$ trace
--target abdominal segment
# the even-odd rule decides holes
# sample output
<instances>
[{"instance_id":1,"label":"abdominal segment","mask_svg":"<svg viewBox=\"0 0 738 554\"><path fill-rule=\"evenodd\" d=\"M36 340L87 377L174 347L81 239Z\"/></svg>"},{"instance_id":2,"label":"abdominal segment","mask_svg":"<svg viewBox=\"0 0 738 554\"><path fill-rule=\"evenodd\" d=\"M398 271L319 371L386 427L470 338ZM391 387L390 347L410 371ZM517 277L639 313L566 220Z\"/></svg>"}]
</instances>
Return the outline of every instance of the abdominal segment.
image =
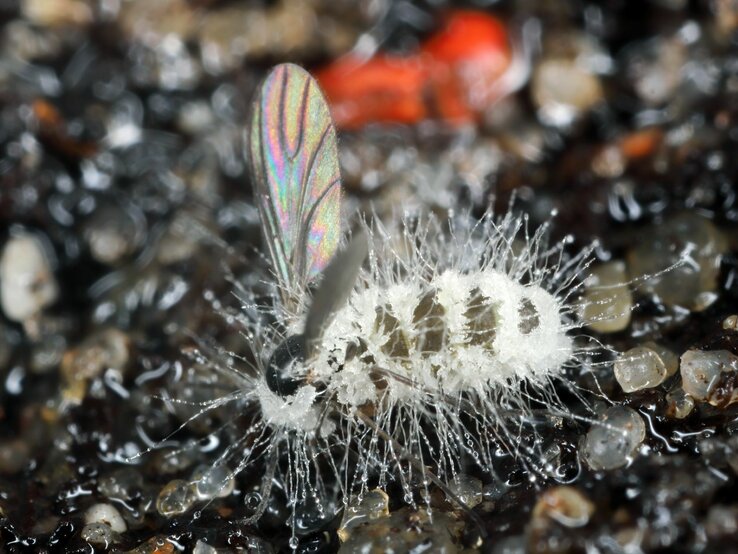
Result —
<instances>
[{"instance_id":1,"label":"abdominal segment","mask_svg":"<svg viewBox=\"0 0 738 554\"><path fill-rule=\"evenodd\" d=\"M354 408L377 400L379 395L388 395L393 400L401 400L409 396L463 393L467 391L481 392L527 380L540 380L558 371L572 356L572 344L562 321L563 308L552 294L535 284L522 285L497 269L467 273L448 270L420 283L409 280L392 283L388 286L370 285L354 293L326 330L317 357L311 364L316 375L335 395L338 402Z\"/></svg>"}]
</instances>

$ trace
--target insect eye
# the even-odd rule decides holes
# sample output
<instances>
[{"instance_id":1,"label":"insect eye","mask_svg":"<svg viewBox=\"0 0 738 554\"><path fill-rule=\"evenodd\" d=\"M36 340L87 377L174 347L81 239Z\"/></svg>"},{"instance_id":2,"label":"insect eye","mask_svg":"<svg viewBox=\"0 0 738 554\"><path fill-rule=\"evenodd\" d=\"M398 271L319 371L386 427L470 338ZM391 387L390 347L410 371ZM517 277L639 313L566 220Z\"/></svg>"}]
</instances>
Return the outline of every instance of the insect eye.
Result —
<instances>
[{"instance_id":1,"label":"insect eye","mask_svg":"<svg viewBox=\"0 0 738 554\"><path fill-rule=\"evenodd\" d=\"M270 390L283 397L292 395L296 392L300 385L304 384L304 379L296 375L292 369L294 363L303 361L305 357L305 343L303 335L293 335L286 338L275 350L272 354L267 365L266 372L266 383Z\"/></svg>"}]
</instances>

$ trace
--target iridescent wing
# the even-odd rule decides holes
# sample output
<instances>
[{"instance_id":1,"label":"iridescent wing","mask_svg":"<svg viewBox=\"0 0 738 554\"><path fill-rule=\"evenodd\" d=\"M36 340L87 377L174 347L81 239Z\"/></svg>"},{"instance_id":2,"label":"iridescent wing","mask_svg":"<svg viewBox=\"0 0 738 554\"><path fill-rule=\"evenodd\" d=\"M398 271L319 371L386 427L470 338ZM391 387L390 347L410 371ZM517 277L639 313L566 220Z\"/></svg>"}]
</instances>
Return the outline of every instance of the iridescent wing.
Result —
<instances>
[{"instance_id":1,"label":"iridescent wing","mask_svg":"<svg viewBox=\"0 0 738 554\"><path fill-rule=\"evenodd\" d=\"M321 272L336 251L340 237L340 178L335 131L326 102L316 82L304 69L292 64L283 64L274 68L264 81L254 105L249 137L251 170L266 243L271 256L274 271L281 283L281 292L304 290L309 281Z\"/></svg>"}]
</instances>

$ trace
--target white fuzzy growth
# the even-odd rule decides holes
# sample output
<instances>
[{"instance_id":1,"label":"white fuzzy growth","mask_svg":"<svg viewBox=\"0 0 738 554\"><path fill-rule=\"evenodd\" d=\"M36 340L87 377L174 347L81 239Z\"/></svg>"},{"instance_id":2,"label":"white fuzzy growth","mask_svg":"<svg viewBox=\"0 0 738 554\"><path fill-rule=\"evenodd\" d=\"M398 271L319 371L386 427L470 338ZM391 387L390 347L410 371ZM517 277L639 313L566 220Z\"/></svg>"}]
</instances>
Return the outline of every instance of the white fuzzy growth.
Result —
<instances>
[{"instance_id":1,"label":"white fuzzy growth","mask_svg":"<svg viewBox=\"0 0 738 554\"><path fill-rule=\"evenodd\" d=\"M308 385L299 388L295 394L283 398L272 392L264 382L259 382L256 388L256 394L259 400L262 414L267 424L276 427L284 427L297 430L309 431L316 427L319 417L315 403L317 392L314 387Z\"/></svg>"},{"instance_id":2,"label":"white fuzzy growth","mask_svg":"<svg viewBox=\"0 0 738 554\"><path fill-rule=\"evenodd\" d=\"M307 381L293 397L281 398L261 384L257 393L265 418L272 426L308 432L318 423L321 410L348 415L360 407L372 404L376 408L437 406L439 400L463 396L491 401L523 383L535 385L545 394L545 388L575 356L575 347L566 330L577 326L561 292L570 286L586 256L582 255L567 267L561 269L561 244L545 248L545 230L528 236L522 220L509 215L499 221L488 216L475 227L463 229L450 237L441 232L439 222L433 218L413 231L401 231L399 242L375 229L366 229L372 237L370 269L363 272L348 302L330 319L313 358L295 368L296 375L307 376ZM286 329L294 329L294 319L283 322Z\"/></svg>"},{"instance_id":3,"label":"white fuzzy growth","mask_svg":"<svg viewBox=\"0 0 738 554\"><path fill-rule=\"evenodd\" d=\"M524 286L494 269L465 274L449 269L424 283L402 282L383 288L376 285L355 292L345 307L339 311L325 332L320 353L312 365L316 376L329 384L329 388L336 392L338 402L353 408L378 400L378 389L368 376L373 366L404 378L420 387L408 386L407 381L388 379L386 392L394 399L409 399L419 389L453 395L507 384L513 380L535 380L542 375L557 374L564 363L571 358L573 349L571 338L567 336L561 318L562 307L555 297L536 285ZM425 336L414 313L428 290L435 291L435 301L442 310L442 343L431 352L421 352ZM495 314L494 339L482 345L474 344L472 331L473 317L467 314L473 291L482 292L482 308L488 308ZM378 324L377 306L384 306L399 322L397 328L408 351L406 356L389 354L387 346L393 339L387 328ZM520 309L525 300L534 307L536 323L533 329L523 333L526 320ZM346 354L349 348L359 344L365 344L364 362L352 360L346 363Z\"/></svg>"}]
</instances>

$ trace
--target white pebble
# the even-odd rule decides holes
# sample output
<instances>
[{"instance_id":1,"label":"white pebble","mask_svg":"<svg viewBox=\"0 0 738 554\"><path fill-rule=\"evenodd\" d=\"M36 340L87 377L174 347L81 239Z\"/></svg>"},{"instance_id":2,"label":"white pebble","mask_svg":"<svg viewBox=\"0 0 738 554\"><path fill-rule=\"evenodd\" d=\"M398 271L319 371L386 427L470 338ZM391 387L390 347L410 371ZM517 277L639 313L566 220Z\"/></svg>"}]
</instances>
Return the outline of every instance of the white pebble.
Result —
<instances>
[{"instance_id":1,"label":"white pebble","mask_svg":"<svg viewBox=\"0 0 738 554\"><path fill-rule=\"evenodd\" d=\"M88 525L99 523L106 524L116 533L122 533L126 531L127 527L125 522L119 511L115 507L110 504L103 503L99 503L90 507L85 513L85 523Z\"/></svg>"},{"instance_id":2,"label":"white pebble","mask_svg":"<svg viewBox=\"0 0 738 554\"><path fill-rule=\"evenodd\" d=\"M533 529L545 529L549 524L549 520L553 520L565 527L572 528L582 527L586 525L595 511L595 505L581 492L574 487L566 486L555 486L541 495L533 510L531 522Z\"/></svg>"},{"instance_id":3,"label":"white pebble","mask_svg":"<svg viewBox=\"0 0 738 554\"><path fill-rule=\"evenodd\" d=\"M670 376L674 374L678 366L675 355L666 349L654 343L650 343L630 349L621 354L614 364L614 373L617 380L624 392L628 393L648 388L653 388L664 382Z\"/></svg>"},{"instance_id":4,"label":"white pebble","mask_svg":"<svg viewBox=\"0 0 738 554\"><path fill-rule=\"evenodd\" d=\"M9 239L4 248L0 262L0 299L3 310L8 318L14 321L22 322L31 318L56 300L58 295L58 286L52 271L50 262L42 245L38 239L29 234L24 234Z\"/></svg>"},{"instance_id":5,"label":"white pebble","mask_svg":"<svg viewBox=\"0 0 738 554\"><path fill-rule=\"evenodd\" d=\"M538 114L542 121L547 124L564 127L569 125L575 120L602 100L603 96L603 89L598 77L572 60L558 59L550 59L538 64L533 73L531 83L533 100L538 110Z\"/></svg>"}]
</instances>

